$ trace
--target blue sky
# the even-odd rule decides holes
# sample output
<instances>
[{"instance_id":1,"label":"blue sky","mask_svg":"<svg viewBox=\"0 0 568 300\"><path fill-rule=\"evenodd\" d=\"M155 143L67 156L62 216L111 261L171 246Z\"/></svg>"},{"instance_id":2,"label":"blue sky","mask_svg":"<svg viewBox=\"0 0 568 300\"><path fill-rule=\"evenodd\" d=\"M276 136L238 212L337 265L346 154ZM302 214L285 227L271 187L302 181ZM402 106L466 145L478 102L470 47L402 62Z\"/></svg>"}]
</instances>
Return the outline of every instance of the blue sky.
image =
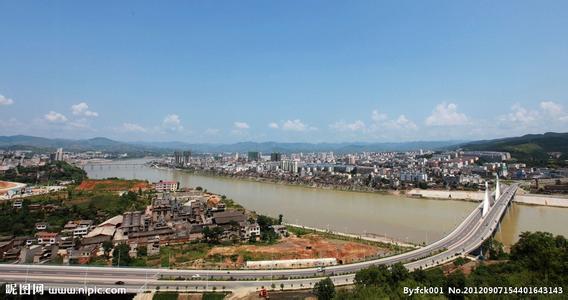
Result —
<instances>
[{"instance_id":1,"label":"blue sky","mask_svg":"<svg viewBox=\"0 0 568 300\"><path fill-rule=\"evenodd\" d=\"M0 135L29 134L50 137L81 138L103 136L126 141L234 142L239 141L297 141L320 142L360 141L370 142L491 138L549 131L568 131L568 1L169 1L165 4L142 1L99 1L87 3L72 1L0 1Z\"/></svg>"}]
</instances>

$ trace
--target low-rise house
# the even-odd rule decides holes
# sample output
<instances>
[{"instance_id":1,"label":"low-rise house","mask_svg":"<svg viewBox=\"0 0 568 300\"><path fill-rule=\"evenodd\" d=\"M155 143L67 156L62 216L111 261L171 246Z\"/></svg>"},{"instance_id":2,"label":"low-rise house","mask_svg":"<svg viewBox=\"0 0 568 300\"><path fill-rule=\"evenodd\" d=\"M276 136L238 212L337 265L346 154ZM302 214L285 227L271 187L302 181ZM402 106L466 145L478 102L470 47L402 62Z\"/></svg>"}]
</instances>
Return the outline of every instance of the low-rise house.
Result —
<instances>
[{"instance_id":1,"label":"low-rise house","mask_svg":"<svg viewBox=\"0 0 568 300\"><path fill-rule=\"evenodd\" d=\"M87 238L91 238L100 237L102 236L107 237L111 240L114 235L117 229L114 227L108 226L105 226L101 227L97 227L95 228L84 237Z\"/></svg>"},{"instance_id":2,"label":"low-rise house","mask_svg":"<svg viewBox=\"0 0 568 300\"><path fill-rule=\"evenodd\" d=\"M138 244L136 243L133 243L129 244L129 250L128 255L132 258L137 258L138 254L138 252L137 247L138 249Z\"/></svg>"},{"instance_id":3,"label":"low-rise house","mask_svg":"<svg viewBox=\"0 0 568 300\"><path fill-rule=\"evenodd\" d=\"M21 251L22 247L20 246L16 246L10 249L9 249L3 253L3 259L6 261L11 261L16 260L19 258Z\"/></svg>"},{"instance_id":4,"label":"low-rise house","mask_svg":"<svg viewBox=\"0 0 568 300\"><path fill-rule=\"evenodd\" d=\"M249 239L254 236L257 240L260 239L261 232L260 231L260 225L259 227L258 223L253 223L251 224L247 224L244 228L244 233L243 235L244 239Z\"/></svg>"},{"instance_id":5,"label":"low-rise house","mask_svg":"<svg viewBox=\"0 0 568 300\"><path fill-rule=\"evenodd\" d=\"M58 243L59 238L58 233L50 232L42 232L44 231L36 233L37 243L40 245L52 245Z\"/></svg>"},{"instance_id":6,"label":"low-rise house","mask_svg":"<svg viewBox=\"0 0 568 300\"><path fill-rule=\"evenodd\" d=\"M275 232L281 236L285 236L289 234L288 233L287 229L285 225L273 225L271 226L274 231Z\"/></svg>"},{"instance_id":7,"label":"low-rise house","mask_svg":"<svg viewBox=\"0 0 568 300\"><path fill-rule=\"evenodd\" d=\"M10 238L10 239L0 241L0 259L3 259L5 255L5 253L13 248L14 248L14 239Z\"/></svg>"},{"instance_id":8,"label":"low-rise house","mask_svg":"<svg viewBox=\"0 0 568 300\"><path fill-rule=\"evenodd\" d=\"M75 245L75 243L74 238L70 237L61 237L59 241L59 248L64 249L70 249L74 247Z\"/></svg>"},{"instance_id":9,"label":"low-rise house","mask_svg":"<svg viewBox=\"0 0 568 300\"><path fill-rule=\"evenodd\" d=\"M107 241L112 241L112 236L104 235L97 235L99 236L87 237L82 238L81 243L83 245L99 245Z\"/></svg>"},{"instance_id":10,"label":"low-rise house","mask_svg":"<svg viewBox=\"0 0 568 300\"><path fill-rule=\"evenodd\" d=\"M47 223L43 222L39 222L35 224L35 229L39 231L46 230L48 225Z\"/></svg>"},{"instance_id":11,"label":"low-rise house","mask_svg":"<svg viewBox=\"0 0 568 300\"><path fill-rule=\"evenodd\" d=\"M129 235L127 239L135 241L137 239L142 238L146 238L150 236L160 236L161 240L162 238L166 239L170 237L174 234L174 230L168 227L147 231L134 232Z\"/></svg>"},{"instance_id":12,"label":"low-rise house","mask_svg":"<svg viewBox=\"0 0 568 300\"><path fill-rule=\"evenodd\" d=\"M238 224L242 223L246 221L246 217L244 213L240 211L234 210L229 210L225 211L215 212L213 214L214 223L220 226L225 226L234 224Z\"/></svg>"},{"instance_id":13,"label":"low-rise house","mask_svg":"<svg viewBox=\"0 0 568 300\"><path fill-rule=\"evenodd\" d=\"M96 245L87 245L80 247L78 250L72 249L68 251L68 256L66 260L63 261L69 264L86 264L90 262L93 257L95 257L97 250L98 246Z\"/></svg>"},{"instance_id":14,"label":"low-rise house","mask_svg":"<svg viewBox=\"0 0 568 300\"><path fill-rule=\"evenodd\" d=\"M122 231L123 235L128 236L133 233L145 230L145 224L144 215L139 211L135 211L133 212L125 212L123 215L123 221L120 227Z\"/></svg>"},{"instance_id":15,"label":"low-rise house","mask_svg":"<svg viewBox=\"0 0 568 300\"><path fill-rule=\"evenodd\" d=\"M147 255L150 256L158 255L160 252L160 237L158 236L153 236L155 237L150 237L148 238L146 248L147 246Z\"/></svg>"},{"instance_id":16,"label":"low-rise house","mask_svg":"<svg viewBox=\"0 0 568 300\"><path fill-rule=\"evenodd\" d=\"M154 185L154 189L159 192L173 192L179 189L179 182L177 181L164 181L160 180L160 181L153 184Z\"/></svg>"},{"instance_id":17,"label":"low-rise house","mask_svg":"<svg viewBox=\"0 0 568 300\"><path fill-rule=\"evenodd\" d=\"M33 263L38 263L43 253L43 247L40 245L32 245L30 246L26 246L21 249L19 257L19 263L21 264L30 263L35 262Z\"/></svg>"}]
</instances>

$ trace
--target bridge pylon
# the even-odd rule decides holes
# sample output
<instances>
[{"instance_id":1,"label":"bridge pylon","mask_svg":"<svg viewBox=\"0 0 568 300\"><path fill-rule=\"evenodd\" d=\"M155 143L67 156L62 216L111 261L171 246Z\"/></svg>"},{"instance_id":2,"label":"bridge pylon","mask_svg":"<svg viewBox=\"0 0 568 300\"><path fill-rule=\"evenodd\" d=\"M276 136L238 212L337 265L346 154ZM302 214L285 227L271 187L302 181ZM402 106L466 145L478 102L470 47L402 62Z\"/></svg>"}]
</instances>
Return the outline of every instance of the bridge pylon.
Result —
<instances>
[{"instance_id":1,"label":"bridge pylon","mask_svg":"<svg viewBox=\"0 0 568 300\"><path fill-rule=\"evenodd\" d=\"M495 200L499 199L500 195L500 188L499 175L497 172L496 177L495 194Z\"/></svg>"},{"instance_id":2,"label":"bridge pylon","mask_svg":"<svg viewBox=\"0 0 568 300\"><path fill-rule=\"evenodd\" d=\"M482 208L482 216L485 216L489 210L490 205L489 200L489 190L488 183L486 180L485 185L485 191Z\"/></svg>"}]
</instances>

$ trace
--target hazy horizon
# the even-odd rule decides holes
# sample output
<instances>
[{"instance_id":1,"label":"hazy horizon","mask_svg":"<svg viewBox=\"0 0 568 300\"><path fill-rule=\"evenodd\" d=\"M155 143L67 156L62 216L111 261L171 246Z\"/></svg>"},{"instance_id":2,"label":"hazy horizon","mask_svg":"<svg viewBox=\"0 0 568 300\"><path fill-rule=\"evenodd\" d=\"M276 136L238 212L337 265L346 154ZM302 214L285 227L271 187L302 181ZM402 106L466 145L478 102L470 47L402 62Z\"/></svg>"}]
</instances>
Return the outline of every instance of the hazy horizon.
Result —
<instances>
[{"instance_id":1,"label":"hazy horizon","mask_svg":"<svg viewBox=\"0 0 568 300\"><path fill-rule=\"evenodd\" d=\"M121 141L180 141L194 143L231 143L247 141L306 142L319 143L360 142L373 143L390 142L491 139L568 129L568 40L560 37L568 35L567 1L550 1L546 4L520 1L478 2L416 2L411 3L360 1L353 3L335 1L237 2L214 3L174 1L158 9L150 2L128 1L106 4L63 2L24 3L0 1L0 10L4 12L0 28L0 135L24 134L44 137L81 139L102 136Z\"/></svg>"}]
</instances>

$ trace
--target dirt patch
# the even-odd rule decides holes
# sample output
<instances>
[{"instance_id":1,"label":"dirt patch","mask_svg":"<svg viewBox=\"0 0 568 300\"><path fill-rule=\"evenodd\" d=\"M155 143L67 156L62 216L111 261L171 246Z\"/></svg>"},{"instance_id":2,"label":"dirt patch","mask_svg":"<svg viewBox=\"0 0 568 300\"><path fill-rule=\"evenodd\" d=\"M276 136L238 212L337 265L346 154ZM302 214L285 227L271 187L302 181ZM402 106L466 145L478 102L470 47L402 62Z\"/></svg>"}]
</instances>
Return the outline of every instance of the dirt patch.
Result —
<instances>
[{"instance_id":1,"label":"dirt patch","mask_svg":"<svg viewBox=\"0 0 568 300\"><path fill-rule=\"evenodd\" d=\"M222 247L220 246L212 248L208 253L208 257L221 257L225 267L236 267L241 266L248 260L294 259L328 258L333 257L344 263L348 263L379 254L383 255L387 254L389 250L366 244L340 240L328 239L316 234L308 234L301 237L291 236L283 239L275 245L245 245Z\"/></svg>"},{"instance_id":2,"label":"dirt patch","mask_svg":"<svg viewBox=\"0 0 568 300\"><path fill-rule=\"evenodd\" d=\"M146 190L151 188L151 186L148 182L144 181L136 180L84 180L77 188L78 190L89 191L122 191L126 190L131 191L138 191L139 189Z\"/></svg>"},{"instance_id":3,"label":"dirt patch","mask_svg":"<svg viewBox=\"0 0 568 300\"><path fill-rule=\"evenodd\" d=\"M277 300L317 300L317 297L312 294L311 291L305 290L303 291L270 291L268 292L270 299ZM253 292L245 295L238 295L232 294L228 299L235 300L254 300L263 299L258 296L258 292Z\"/></svg>"},{"instance_id":4,"label":"dirt patch","mask_svg":"<svg viewBox=\"0 0 568 300\"><path fill-rule=\"evenodd\" d=\"M0 192L6 192L13 188L17 187L19 185L16 183L4 181L0 181Z\"/></svg>"},{"instance_id":5,"label":"dirt patch","mask_svg":"<svg viewBox=\"0 0 568 300\"><path fill-rule=\"evenodd\" d=\"M452 262L449 263L442 266L442 269L445 275L450 274L459 270L460 270L467 276L471 274L481 263L481 262L477 261L470 261L462 265L458 266L457 266ZM486 265L490 265L502 263L506 262L507 261L499 260L486 260L482 262L485 266Z\"/></svg>"},{"instance_id":6,"label":"dirt patch","mask_svg":"<svg viewBox=\"0 0 568 300\"><path fill-rule=\"evenodd\" d=\"M5 189L12 188L16 186L17 185L11 182L1 181L0 182L0 189Z\"/></svg>"}]
</instances>

